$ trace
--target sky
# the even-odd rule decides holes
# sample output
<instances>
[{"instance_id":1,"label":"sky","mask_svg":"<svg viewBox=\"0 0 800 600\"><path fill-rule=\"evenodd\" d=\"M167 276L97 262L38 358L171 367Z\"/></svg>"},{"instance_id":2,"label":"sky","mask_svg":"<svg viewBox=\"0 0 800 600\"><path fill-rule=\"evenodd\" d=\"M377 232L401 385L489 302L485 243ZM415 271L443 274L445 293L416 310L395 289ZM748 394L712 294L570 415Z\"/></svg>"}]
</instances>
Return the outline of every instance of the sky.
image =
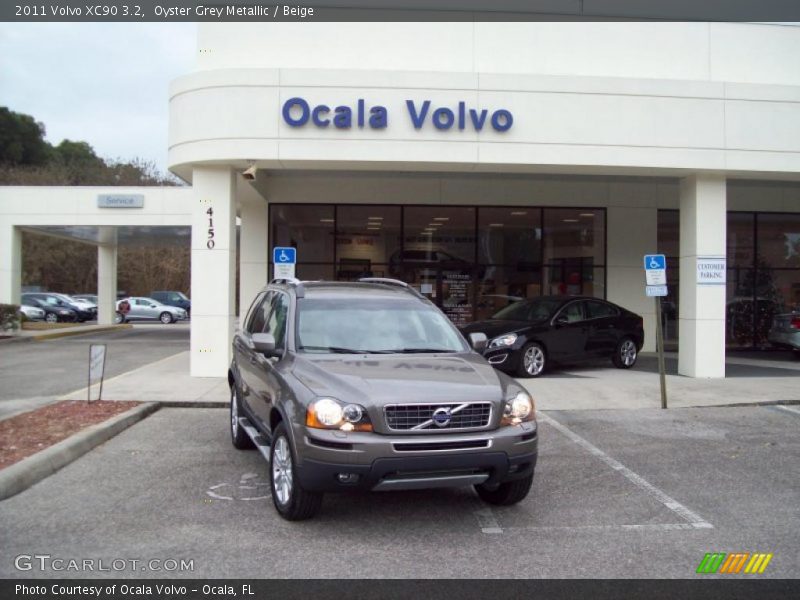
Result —
<instances>
[{"instance_id":1,"label":"sky","mask_svg":"<svg viewBox=\"0 0 800 600\"><path fill-rule=\"evenodd\" d=\"M127 160L137 158L153 161L163 173L167 171L168 86L172 79L193 70L197 26L191 23L0 23L0 104L14 111L29 114L46 126L46 139L56 145L63 139L87 141L102 158Z\"/></svg>"}]
</instances>

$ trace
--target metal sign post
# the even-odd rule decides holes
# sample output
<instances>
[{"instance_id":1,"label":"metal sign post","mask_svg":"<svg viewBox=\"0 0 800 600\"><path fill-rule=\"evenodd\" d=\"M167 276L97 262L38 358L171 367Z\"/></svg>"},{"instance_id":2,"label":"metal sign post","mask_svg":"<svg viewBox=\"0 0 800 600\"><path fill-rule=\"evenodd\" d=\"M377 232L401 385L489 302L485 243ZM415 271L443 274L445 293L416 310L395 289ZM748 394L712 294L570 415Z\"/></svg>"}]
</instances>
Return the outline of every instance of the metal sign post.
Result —
<instances>
[{"instance_id":1,"label":"metal sign post","mask_svg":"<svg viewBox=\"0 0 800 600\"><path fill-rule=\"evenodd\" d=\"M654 298L656 319L656 341L660 383L661 409L667 409L667 403L663 330L661 298L668 294L668 289L666 283L666 260L664 255L645 255L644 264L646 279L646 296Z\"/></svg>"},{"instance_id":2,"label":"metal sign post","mask_svg":"<svg viewBox=\"0 0 800 600\"><path fill-rule=\"evenodd\" d=\"M100 387L98 397L98 401L102 398L106 353L107 348L106 344L91 344L89 348L89 367L87 393L87 402L91 402L91 395L92 381L100 380Z\"/></svg>"}]
</instances>

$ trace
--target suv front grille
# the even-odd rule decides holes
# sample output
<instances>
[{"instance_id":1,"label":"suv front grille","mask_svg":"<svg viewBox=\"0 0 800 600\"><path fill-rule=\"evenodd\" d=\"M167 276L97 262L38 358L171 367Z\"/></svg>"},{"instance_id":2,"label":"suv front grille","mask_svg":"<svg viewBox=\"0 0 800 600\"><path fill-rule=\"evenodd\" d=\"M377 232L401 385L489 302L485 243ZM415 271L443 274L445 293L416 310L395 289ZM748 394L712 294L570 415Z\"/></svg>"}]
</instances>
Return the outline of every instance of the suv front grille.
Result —
<instances>
[{"instance_id":1,"label":"suv front grille","mask_svg":"<svg viewBox=\"0 0 800 600\"><path fill-rule=\"evenodd\" d=\"M422 404L403 404L387 405L384 410L387 425L389 429L405 431L412 430L436 430L475 429L487 426L491 416L491 403L487 402L473 403L452 403Z\"/></svg>"}]
</instances>

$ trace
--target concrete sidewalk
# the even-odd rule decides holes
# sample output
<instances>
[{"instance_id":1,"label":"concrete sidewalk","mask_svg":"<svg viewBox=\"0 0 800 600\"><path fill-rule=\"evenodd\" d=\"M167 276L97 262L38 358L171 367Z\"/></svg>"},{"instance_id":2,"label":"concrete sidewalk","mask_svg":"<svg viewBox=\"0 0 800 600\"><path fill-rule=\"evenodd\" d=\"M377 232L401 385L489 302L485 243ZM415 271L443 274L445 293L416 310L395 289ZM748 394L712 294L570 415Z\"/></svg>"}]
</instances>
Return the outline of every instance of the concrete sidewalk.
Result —
<instances>
[{"instance_id":1,"label":"concrete sidewalk","mask_svg":"<svg viewBox=\"0 0 800 600\"><path fill-rule=\"evenodd\" d=\"M91 324L70 324L60 323L57 327L38 329L21 329L15 332L13 336L0 340L0 342L5 343L38 340L46 340L72 336L126 329L132 329L132 324L113 324L109 325Z\"/></svg>"},{"instance_id":2,"label":"concrete sidewalk","mask_svg":"<svg viewBox=\"0 0 800 600\"><path fill-rule=\"evenodd\" d=\"M137 400L147 402L160 402L165 405L208 406L227 406L229 402L229 392L226 378L197 378L189 376L189 351L184 351L106 380L103 384L103 400ZM86 399L88 391L84 388L63 396L58 399ZM94 385L92 392L96 399L98 385Z\"/></svg>"},{"instance_id":3,"label":"concrete sidewalk","mask_svg":"<svg viewBox=\"0 0 800 600\"><path fill-rule=\"evenodd\" d=\"M541 378L518 380L534 395L539 410L635 409L660 407L659 381L655 354L643 354L633 370L618 370L603 361L588 365L555 369ZM730 358L727 367L728 378L715 380L689 378L677 375L677 357L671 354L667 359L667 386L669 407L691 407L785 401L800 401L800 364L796 361L784 361ZM102 398L112 400L136 400L186 406L227 406L229 399L227 380L223 378L194 378L189 375L189 352L179 353L105 381ZM60 398L65 399L85 399L86 388Z\"/></svg>"}]
</instances>

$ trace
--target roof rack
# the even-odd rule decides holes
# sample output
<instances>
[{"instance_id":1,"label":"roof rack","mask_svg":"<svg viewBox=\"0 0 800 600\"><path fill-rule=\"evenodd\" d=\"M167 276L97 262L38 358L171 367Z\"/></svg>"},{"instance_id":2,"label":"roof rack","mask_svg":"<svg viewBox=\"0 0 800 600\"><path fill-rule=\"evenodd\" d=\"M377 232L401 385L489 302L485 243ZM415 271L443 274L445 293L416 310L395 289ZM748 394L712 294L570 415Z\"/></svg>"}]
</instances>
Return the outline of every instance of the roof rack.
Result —
<instances>
[{"instance_id":1,"label":"roof rack","mask_svg":"<svg viewBox=\"0 0 800 600\"><path fill-rule=\"evenodd\" d=\"M302 281L296 278L275 278L269 282L271 284L286 285L294 287L298 298L303 298L305 295L305 289Z\"/></svg>"},{"instance_id":2,"label":"roof rack","mask_svg":"<svg viewBox=\"0 0 800 600\"><path fill-rule=\"evenodd\" d=\"M365 277L357 279L359 282L368 283L374 283L400 287L404 288L420 298L427 298L422 294L417 289L410 286L405 282L397 279L377 277Z\"/></svg>"}]
</instances>

